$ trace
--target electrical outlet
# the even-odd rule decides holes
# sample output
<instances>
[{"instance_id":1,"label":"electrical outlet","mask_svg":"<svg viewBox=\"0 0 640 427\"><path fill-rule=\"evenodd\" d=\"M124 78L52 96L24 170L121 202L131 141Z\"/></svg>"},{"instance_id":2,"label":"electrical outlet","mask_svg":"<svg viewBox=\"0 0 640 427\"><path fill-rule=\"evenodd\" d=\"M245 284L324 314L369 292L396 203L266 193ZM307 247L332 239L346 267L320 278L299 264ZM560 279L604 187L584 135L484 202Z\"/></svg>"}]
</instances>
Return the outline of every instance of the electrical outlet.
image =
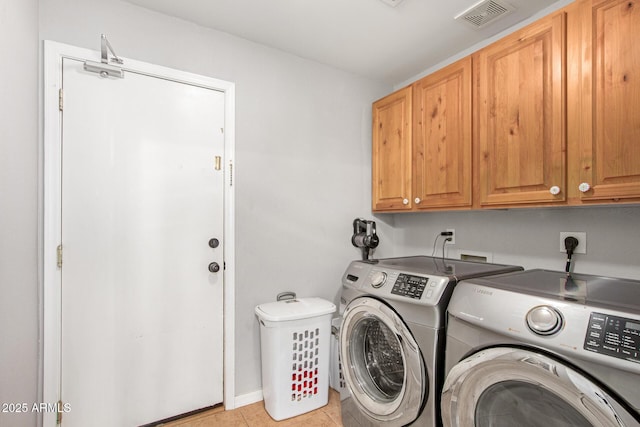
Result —
<instances>
[{"instance_id":1,"label":"electrical outlet","mask_svg":"<svg viewBox=\"0 0 640 427\"><path fill-rule=\"evenodd\" d=\"M452 236L448 236L451 240L446 242L446 243L451 245L455 244L455 229L447 229L444 231L449 232L453 233L450 235Z\"/></svg>"},{"instance_id":2,"label":"electrical outlet","mask_svg":"<svg viewBox=\"0 0 640 427\"><path fill-rule=\"evenodd\" d=\"M587 244L587 239L586 232L560 232L560 252L566 253L565 243L564 242L566 237L574 237L578 240L578 244L574 251L574 254L586 254Z\"/></svg>"}]
</instances>

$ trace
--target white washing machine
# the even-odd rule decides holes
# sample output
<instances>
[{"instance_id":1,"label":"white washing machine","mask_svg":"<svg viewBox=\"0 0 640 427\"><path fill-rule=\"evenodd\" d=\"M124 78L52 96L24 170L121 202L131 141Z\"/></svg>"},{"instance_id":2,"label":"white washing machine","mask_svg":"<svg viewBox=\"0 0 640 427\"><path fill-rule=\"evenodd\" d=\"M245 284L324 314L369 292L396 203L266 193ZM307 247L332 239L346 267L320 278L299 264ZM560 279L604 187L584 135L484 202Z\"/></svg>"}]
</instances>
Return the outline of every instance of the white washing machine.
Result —
<instances>
[{"instance_id":1,"label":"white washing machine","mask_svg":"<svg viewBox=\"0 0 640 427\"><path fill-rule=\"evenodd\" d=\"M448 308L446 355L446 376L441 403L444 427L513 427L587 426L602 427L640 426L640 281L628 280L541 270L532 270L487 278L463 281L457 285Z\"/></svg>"},{"instance_id":2,"label":"white washing machine","mask_svg":"<svg viewBox=\"0 0 640 427\"><path fill-rule=\"evenodd\" d=\"M443 361L441 357L444 340L444 322L446 307L454 286L460 279L521 270L521 267L463 261L422 256L366 261L353 261L344 273L341 305L345 305L340 332L340 354L345 382L348 390L341 403L343 424L348 427L357 426L401 426L411 424L426 426L440 425L438 405L442 377Z\"/></svg>"}]
</instances>

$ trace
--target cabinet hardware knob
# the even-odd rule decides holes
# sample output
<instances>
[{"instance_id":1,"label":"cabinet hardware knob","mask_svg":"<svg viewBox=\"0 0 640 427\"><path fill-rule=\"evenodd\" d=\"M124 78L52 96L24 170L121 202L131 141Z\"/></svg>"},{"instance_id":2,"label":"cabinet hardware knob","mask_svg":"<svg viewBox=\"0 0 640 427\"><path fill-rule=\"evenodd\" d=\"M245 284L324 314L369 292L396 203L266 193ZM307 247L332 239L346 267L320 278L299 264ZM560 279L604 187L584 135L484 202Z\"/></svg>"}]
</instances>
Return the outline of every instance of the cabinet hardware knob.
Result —
<instances>
[{"instance_id":1,"label":"cabinet hardware knob","mask_svg":"<svg viewBox=\"0 0 640 427\"><path fill-rule=\"evenodd\" d=\"M417 197L414 199L414 201L417 205L418 204L421 202L421 199Z\"/></svg>"},{"instance_id":2,"label":"cabinet hardware knob","mask_svg":"<svg viewBox=\"0 0 640 427\"><path fill-rule=\"evenodd\" d=\"M558 195L560 192L561 191L559 186L552 186L549 190L549 192L553 195Z\"/></svg>"},{"instance_id":3,"label":"cabinet hardware knob","mask_svg":"<svg viewBox=\"0 0 640 427\"><path fill-rule=\"evenodd\" d=\"M580 184L578 188L580 192L584 193L590 190L590 188L591 188L589 183L584 182Z\"/></svg>"},{"instance_id":4,"label":"cabinet hardware knob","mask_svg":"<svg viewBox=\"0 0 640 427\"><path fill-rule=\"evenodd\" d=\"M402 203L404 204L402 205L407 205L409 204L409 200L405 198L406 199L403 199Z\"/></svg>"}]
</instances>

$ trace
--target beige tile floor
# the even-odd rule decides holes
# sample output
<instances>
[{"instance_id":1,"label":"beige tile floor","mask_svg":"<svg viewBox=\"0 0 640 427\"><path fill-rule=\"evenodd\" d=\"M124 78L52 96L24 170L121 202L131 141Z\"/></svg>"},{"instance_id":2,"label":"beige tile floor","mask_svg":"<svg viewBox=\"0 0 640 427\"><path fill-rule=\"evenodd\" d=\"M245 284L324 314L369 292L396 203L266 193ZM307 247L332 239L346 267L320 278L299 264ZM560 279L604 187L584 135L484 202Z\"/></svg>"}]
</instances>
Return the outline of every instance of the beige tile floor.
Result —
<instances>
[{"instance_id":1,"label":"beige tile floor","mask_svg":"<svg viewBox=\"0 0 640 427\"><path fill-rule=\"evenodd\" d=\"M269 426L288 427L300 426L311 427L329 427L342 426L339 394L330 388L329 393L329 401L327 405L311 412L295 417L280 421L273 420L266 412L263 401L228 411L222 409L215 409L165 424L160 424L164 427L209 427L213 426L246 427L265 427Z\"/></svg>"}]
</instances>

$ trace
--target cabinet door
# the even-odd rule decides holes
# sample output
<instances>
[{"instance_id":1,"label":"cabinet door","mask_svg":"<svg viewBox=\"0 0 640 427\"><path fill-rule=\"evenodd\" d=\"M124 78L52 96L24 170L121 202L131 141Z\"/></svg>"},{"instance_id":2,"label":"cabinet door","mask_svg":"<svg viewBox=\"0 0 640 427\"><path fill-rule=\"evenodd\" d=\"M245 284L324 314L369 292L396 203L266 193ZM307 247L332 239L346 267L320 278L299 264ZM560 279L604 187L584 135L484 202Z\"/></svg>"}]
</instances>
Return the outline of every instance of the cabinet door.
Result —
<instances>
[{"instance_id":1,"label":"cabinet door","mask_svg":"<svg viewBox=\"0 0 640 427\"><path fill-rule=\"evenodd\" d=\"M583 87L584 95L582 123L580 182L588 185L581 184L580 199L597 201L634 198L640 197L640 43L638 37L640 33L640 0L594 0L586 2L582 14L583 24Z\"/></svg>"},{"instance_id":2,"label":"cabinet door","mask_svg":"<svg viewBox=\"0 0 640 427\"><path fill-rule=\"evenodd\" d=\"M417 208L462 207L471 205L472 161L471 117L471 57L467 57L416 82L413 87L413 169L414 173L413 186L414 203Z\"/></svg>"},{"instance_id":3,"label":"cabinet door","mask_svg":"<svg viewBox=\"0 0 640 427\"><path fill-rule=\"evenodd\" d=\"M476 84L476 107L475 134L479 148L479 177L480 205L485 206L563 202L566 198L565 109L565 13L561 12L542 19L531 25L508 36L478 52L474 57L474 80Z\"/></svg>"},{"instance_id":4,"label":"cabinet door","mask_svg":"<svg viewBox=\"0 0 640 427\"><path fill-rule=\"evenodd\" d=\"M412 209L411 196L411 88L407 87L388 96L378 101L373 104L372 119L373 126L372 133L372 207L374 211L385 211L408 210Z\"/></svg>"}]
</instances>

